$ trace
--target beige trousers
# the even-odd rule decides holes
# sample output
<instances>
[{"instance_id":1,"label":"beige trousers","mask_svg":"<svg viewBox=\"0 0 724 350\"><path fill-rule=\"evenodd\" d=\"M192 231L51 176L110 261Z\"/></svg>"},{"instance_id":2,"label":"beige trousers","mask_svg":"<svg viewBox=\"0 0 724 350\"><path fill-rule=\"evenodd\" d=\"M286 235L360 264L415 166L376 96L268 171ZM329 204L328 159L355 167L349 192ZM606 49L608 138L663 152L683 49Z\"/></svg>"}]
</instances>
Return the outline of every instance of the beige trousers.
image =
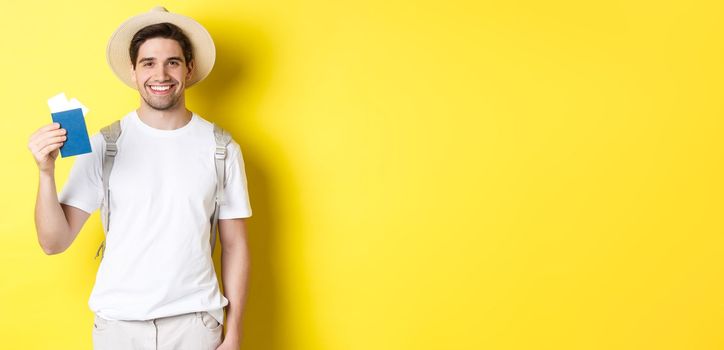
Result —
<instances>
[{"instance_id":1,"label":"beige trousers","mask_svg":"<svg viewBox=\"0 0 724 350\"><path fill-rule=\"evenodd\" d=\"M222 326L207 312L195 312L180 315L143 321L117 321L104 319L96 315L92 334L94 350L215 350L222 342Z\"/></svg>"}]
</instances>

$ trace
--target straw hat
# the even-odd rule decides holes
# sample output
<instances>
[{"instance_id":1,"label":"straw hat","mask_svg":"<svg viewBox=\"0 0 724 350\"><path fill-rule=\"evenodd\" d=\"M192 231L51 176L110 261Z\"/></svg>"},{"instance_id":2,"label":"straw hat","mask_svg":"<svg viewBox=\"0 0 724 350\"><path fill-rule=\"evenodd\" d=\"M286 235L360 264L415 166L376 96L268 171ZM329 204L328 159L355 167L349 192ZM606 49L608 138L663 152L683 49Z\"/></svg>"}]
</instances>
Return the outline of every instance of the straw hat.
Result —
<instances>
[{"instance_id":1,"label":"straw hat","mask_svg":"<svg viewBox=\"0 0 724 350\"><path fill-rule=\"evenodd\" d=\"M118 78L127 85L135 89L135 85L131 78L132 72L132 67L129 52L130 44L133 37L139 30L149 25L167 22L178 26L190 40L193 50L195 69L191 78L185 86L189 87L206 78L212 69L215 61L215 46L209 33L202 25L190 18L182 15L171 13L163 7L155 7L148 12L132 17L121 24L111 37L107 47L107 60L109 65Z\"/></svg>"}]
</instances>

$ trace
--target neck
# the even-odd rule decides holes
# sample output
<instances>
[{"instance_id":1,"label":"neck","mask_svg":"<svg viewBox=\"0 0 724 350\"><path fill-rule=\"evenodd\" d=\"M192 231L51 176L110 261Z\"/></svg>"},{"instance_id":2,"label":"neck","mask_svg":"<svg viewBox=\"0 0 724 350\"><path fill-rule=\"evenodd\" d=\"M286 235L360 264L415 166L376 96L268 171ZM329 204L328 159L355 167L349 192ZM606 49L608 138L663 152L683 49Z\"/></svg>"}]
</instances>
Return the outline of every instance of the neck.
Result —
<instances>
[{"instance_id":1,"label":"neck","mask_svg":"<svg viewBox=\"0 0 724 350\"><path fill-rule=\"evenodd\" d=\"M140 119L147 125L157 129L166 130L172 130L180 128L186 125L192 119L192 112L187 109L182 101L175 106L167 110L157 110L151 107L142 101L140 106L136 111Z\"/></svg>"}]
</instances>

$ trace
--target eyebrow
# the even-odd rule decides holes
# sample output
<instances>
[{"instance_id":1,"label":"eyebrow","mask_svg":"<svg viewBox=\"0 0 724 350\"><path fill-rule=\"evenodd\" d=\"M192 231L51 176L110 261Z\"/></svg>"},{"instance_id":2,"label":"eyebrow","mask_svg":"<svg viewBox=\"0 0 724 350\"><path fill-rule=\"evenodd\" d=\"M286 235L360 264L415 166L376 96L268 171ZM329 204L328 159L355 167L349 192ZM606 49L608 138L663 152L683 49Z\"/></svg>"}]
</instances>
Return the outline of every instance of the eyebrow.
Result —
<instances>
[{"instance_id":1,"label":"eyebrow","mask_svg":"<svg viewBox=\"0 0 724 350\"><path fill-rule=\"evenodd\" d=\"M148 61L155 61L155 58L151 57L144 57L138 61L138 63L142 63ZM171 61L175 60L183 62L183 60L181 57L177 56L172 56L174 57L170 57L165 61Z\"/></svg>"}]
</instances>

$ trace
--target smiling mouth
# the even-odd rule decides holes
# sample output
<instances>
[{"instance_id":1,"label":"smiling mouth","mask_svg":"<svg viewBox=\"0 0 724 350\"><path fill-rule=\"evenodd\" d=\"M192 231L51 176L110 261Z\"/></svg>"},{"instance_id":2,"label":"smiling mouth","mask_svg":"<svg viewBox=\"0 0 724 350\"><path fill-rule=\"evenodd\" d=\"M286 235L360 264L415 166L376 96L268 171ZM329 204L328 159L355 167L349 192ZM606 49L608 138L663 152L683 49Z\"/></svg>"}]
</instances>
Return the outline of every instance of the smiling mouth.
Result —
<instances>
[{"instance_id":1,"label":"smiling mouth","mask_svg":"<svg viewBox=\"0 0 724 350\"><path fill-rule=\"evenodd\" d=\"M165 95L169 94L174 86L173 84L171 85L148 85L148 89L152 94L157 95Z\"/></svg>"}]
</instances>

